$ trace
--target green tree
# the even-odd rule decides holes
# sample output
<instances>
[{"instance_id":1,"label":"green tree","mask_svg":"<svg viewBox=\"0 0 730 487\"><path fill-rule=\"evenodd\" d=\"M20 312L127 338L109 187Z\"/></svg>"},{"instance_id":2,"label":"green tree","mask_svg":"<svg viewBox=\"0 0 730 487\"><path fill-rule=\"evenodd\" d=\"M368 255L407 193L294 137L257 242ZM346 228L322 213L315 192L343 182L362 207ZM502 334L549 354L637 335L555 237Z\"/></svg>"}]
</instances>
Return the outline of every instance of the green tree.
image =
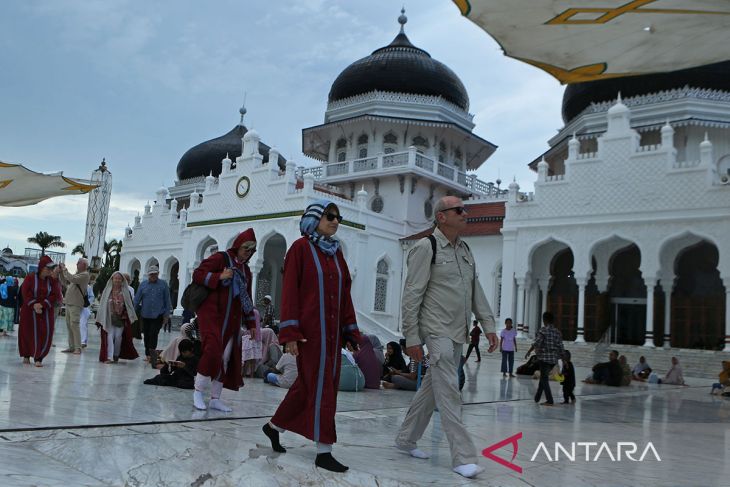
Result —
<instances>
[{"instance_id":1,"label":"green tree","mask_svg":"<svg viewBox=\"0 0 730 487\"><path fill-rule=\"evenodd\" d=\"M46 232L38 232L32 237L27 238L28 242L36 245L41 248L41 255L44 256L46 248L64 248L65 244L61 240L60 236L51 235Z\"/></svg>"},{"instance_id":2,"label":"green tree","mask_svg":"<svg viewBox=\"0 0 730 487\"><path fill-rule=\"evenodd\" d=\"M113 239L104 243L104 263L96 279L94 286L94 291L97 296L101 292L102 292L108 280L114 272L119 270L120 261L122 246L122 242L115 239Z\"/></svg>"},{"instance_id":3,"label":"green tree","mask_svg":"<svg viewBox=\"0 0 730 487\"><path fill-rule=\"evenodd\" d=\"M83 244L84 243L79 243L72 249L71 253L72 255L79 254L83 257L87 257L85 251Z\"/></svg>"}]
</instances>

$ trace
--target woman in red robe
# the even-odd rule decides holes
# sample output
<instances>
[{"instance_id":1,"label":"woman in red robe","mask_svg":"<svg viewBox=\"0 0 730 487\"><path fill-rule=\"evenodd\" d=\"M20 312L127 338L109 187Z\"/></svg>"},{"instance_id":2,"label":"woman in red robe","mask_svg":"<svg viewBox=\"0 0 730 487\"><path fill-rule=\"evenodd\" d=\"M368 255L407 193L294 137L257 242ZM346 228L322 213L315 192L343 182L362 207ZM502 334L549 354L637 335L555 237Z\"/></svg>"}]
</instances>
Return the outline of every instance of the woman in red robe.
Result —
<instances>
[{"instance_id":1,"label":"woman in red robe","mask_svg":"<svg viewBox=\"0 0 730 487\"><path fill-rule=\"evenodd\" d=\"M340 371L342 341L350 342L355 349L359 335L351 294L351 277L338 241L332 238L342 219L337 206L329 200L321 200L308 206L300 222L300 229L303 237L295 241L287 253L284 266L281 318L279 341L286 344L286 349L296 357L299 375L269 423L263 426L263 430L270 440L275 451L286 452L279 442L279 434L284 431L293 431L317 443L316 466L335 472L343 472L349 469L331 456L332 444L336 442L335 413Z\"/></svg>"},{"instance_id":2,"label":"woman in red robe","mask_svg":"<svg viewBox=\"0 0 730 487\"><path fill-rule=\"evenodd\" d=\"M21 287L22 303L18 335L18 350L24 364L29 364L32 355L36 367L42 367L42 360L48 353L51 347L55 322L55 304L61 301L60 287L54 274L56 266L48 256L42 256L39 262L37 271L27 275Z\"/></svg>"},{"instance_id":3,"label":"woman in red robe","mask_svg":"<svg viewBox=\"0 0 730 487\"><path fill-rule=\"evenodd\" d=\"M218 252L205 259L193 273L193 282L209 288L209 294L197 310L197 318L202 346L202 355L198 365L193 399L195 408L202 410L209 408L230 413L231 408L224 404L220 398L223 387L236 391L243 385L242 374L241 326L243 318L246 327L254 335L256 326L251 295L251 287L252 275L247 263L256 251L256 241L253 229L248 229L237 236L231 248L224 252ZM204 400L204 393L209 387L211 400L207 406Z\"/></svg>"}]
</instances>

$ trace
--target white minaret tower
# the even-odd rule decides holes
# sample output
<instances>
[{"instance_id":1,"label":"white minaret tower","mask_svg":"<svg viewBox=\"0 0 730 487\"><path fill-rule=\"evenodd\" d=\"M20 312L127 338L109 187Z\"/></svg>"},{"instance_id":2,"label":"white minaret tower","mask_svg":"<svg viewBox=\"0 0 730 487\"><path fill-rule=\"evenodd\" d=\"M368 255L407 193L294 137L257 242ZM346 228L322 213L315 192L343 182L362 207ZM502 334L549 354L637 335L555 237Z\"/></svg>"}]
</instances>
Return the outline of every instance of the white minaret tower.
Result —
<instances>
[{"instance_id":1,"label":"white minaret tower","mask_svg":"<svg viewBox=\"0 0 730 487\"><path fill-rule=\"evenodd\" d=\"M101 258L104 254L104 247L112 187L112 176L106 165L105 159L103 159L99 168L93 171L91 177L92 184L100 184L97 188L90 192L89 195L85 233L84 248L86 254L90 261L91 268L97 268L101 267Z\"/></svg>"}]
</instances>

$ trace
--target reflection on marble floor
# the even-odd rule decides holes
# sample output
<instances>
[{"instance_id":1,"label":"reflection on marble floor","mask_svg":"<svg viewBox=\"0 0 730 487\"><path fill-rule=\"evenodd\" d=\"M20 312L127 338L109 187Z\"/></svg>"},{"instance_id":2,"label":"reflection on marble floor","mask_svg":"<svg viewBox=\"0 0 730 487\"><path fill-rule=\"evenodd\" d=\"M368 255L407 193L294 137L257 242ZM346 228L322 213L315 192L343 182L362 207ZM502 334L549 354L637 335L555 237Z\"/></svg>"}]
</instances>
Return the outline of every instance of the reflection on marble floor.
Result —
<instances>
[{"instance_id":1,"label":"reflection on marble floor","mask_svg":"<svg viewBox=\"0 0 730 487\"><path fill-rule=\"evenodd\" d=\"M577 389L578 403L574 406L539 407L532 400L537 382L530 379L502 379L496 355L467 365L467 382L463 392L465 421L479 450L521 432L515 464L523 469L520 474L484 457L479 461L487 470L477 480L464 479L451 472L448 446L437 413L418 446L433 453L429 461L411 459L390 447L413 393L389 390L339 394L335 456L352 468L346 475L329 474L313 467L314 445L299 436L285 433L281 440L290 450L284 455L274 454L259 429L275 408L285 392L252 379L237 393L224 392L224 397L234 408L234 413L194 412L188 391L142 385L142 380L156 373L140 361L108 365L98 363L98 335L93 334L88 350L81 356L61 354L65 329L61 322L55 340L58 345L45 361L44 369L20 366L15 339L0 339L0 486L115 485L148 486L251 486L346 485L350 486L483 485L532 485L536 486L631 485L653 486L676 485L728 485L730 474L730 400L709 395L709 380L689 378L690 387L638 385L618 389L579 383ZM647 455L644 462L613 462L606 450L593 462L598 446L591 447L589 461L584 460L584 447L578 446L575 461L551 459L535 453L542 441L553 456L556 441L569 450L572 442L605 442L615 455L618 442L635 442L641 452L650 441L662 460ZM494 452L503 459L511 460L510 446ZM560 386L553 383L553 392L557 400ZM588 370L578 369L578 378L588 374ZM173 335L162 333L161 344Z\"/></svg>"}]
</instances>

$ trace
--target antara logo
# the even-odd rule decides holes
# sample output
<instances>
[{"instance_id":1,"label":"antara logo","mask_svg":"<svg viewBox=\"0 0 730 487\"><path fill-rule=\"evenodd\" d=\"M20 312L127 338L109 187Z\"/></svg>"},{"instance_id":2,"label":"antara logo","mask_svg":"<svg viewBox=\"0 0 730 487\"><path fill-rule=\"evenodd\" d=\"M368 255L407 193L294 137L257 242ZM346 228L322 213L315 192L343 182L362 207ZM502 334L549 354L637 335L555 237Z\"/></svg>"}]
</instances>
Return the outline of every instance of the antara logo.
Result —
<instances>
[{"instance_id":1,"label":"antara logo","mask_svg":"<svg viewBox=\"0 0 730 487\"><path fill-rule=\"evenodd\" d=\"M656 461L662 461L654 445L650 442L645 445L640 455L636 457L639 447L635 442L617 442L613 448L606 442L572 442L566 445L559 442L555 442L552 455L545 442L541 441L530 459L531 463L543 455L548 462L568 461L573 462L582 460L595 462L602 458L609 459L614 462L626 460L637 462L642 462L649 456L653 456ZM518 443L524 434L520 432L488 447L482 451L482 455L518 473L523 473L523 468L513 462L518 453L519 447ZM512 455L509 461L494 454L495 451L508 445L512 445Z\"/></svg>"}]
</instances>

